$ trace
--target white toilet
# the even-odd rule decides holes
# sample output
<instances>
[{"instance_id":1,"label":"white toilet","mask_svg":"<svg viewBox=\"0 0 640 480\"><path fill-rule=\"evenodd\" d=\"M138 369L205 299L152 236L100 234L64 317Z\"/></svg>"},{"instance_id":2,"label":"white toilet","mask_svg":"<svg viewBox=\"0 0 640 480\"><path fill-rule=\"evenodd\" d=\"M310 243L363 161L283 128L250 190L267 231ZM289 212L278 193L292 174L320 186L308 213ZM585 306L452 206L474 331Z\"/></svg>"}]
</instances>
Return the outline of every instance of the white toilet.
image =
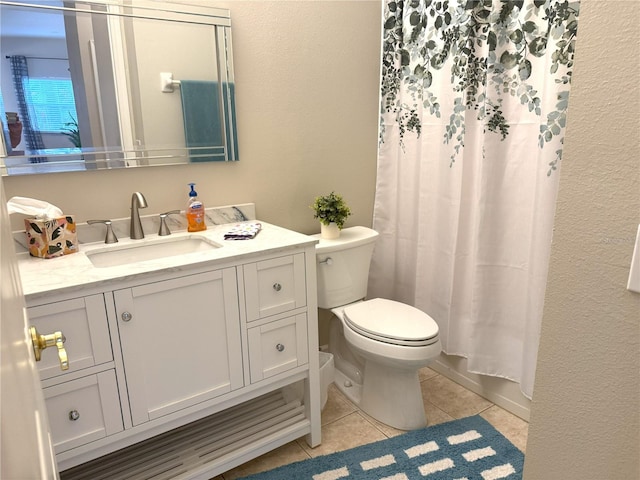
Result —
<instances>
[{"instance_id":1,"label":"white toilet","mask_svg":"<svg viewBox=\"0 0 640 480\"><path fill-rule=\"evenodd\" d=\"M338 239L326 240L314 235L321 241L316 245L318 289L318 308L331 310L335 316L331 319L329 349L335 360L335 383L342 392L369 415L381 422L399 429L410 430L427 426L418 374L418 370L440 354L441 346L436 322L425 313L409 305L381 298L365 300L370 262L378 232L360 226L343 229Z\"/></svg>"}]
</instances>

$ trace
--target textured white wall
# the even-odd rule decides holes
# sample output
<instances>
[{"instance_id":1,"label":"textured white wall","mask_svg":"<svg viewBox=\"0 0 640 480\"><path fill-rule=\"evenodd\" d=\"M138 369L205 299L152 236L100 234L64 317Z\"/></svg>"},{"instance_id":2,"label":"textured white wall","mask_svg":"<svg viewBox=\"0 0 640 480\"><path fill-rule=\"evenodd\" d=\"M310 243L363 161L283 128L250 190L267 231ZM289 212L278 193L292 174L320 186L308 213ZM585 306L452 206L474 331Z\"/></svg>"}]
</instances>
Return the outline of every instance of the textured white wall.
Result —
<instances>
[{"instance_id":1,"label":"textured white wall","mask_svg":"<svg viewBox=\"0 0 640 480\"><path fill-rule=\"evenodd\" d=\"M375 184L378 117L378 83L380 64L381 1L211 1L209 5L230 9L232 17L240 162L231 164L205 164L105 171L4 177L7 198L16 195L39 198L55 204L82 222L90 218L128 217L131 193L139 190L145 194L150 206L142 213L151 214L185 207L189 181L197 182L200 197L209 206L256 202L259 219L307 233L319 232L319 227L309 207L315 196L335 190L343 194L354 212L347 225L371 225ZM13 228L22 228L20 215L12 215ZM180 119L166 118L167 122L176 122L176 128L182 128Z\"/></svg>"},{"instance_id":2,"label":"textured white wall","mask_svg":"<svg viewBox=\"0 0 640 480\"><path fill-rule=\"evenodd\" d=\"M640 218L640 45L637 29L640 22L640 0L615 1L582 0L576 57L551 259L525 465L525 479L599 480L640 479L640 346L640 295L625 290L636 231Z\"/></svg>"}]
</instances>

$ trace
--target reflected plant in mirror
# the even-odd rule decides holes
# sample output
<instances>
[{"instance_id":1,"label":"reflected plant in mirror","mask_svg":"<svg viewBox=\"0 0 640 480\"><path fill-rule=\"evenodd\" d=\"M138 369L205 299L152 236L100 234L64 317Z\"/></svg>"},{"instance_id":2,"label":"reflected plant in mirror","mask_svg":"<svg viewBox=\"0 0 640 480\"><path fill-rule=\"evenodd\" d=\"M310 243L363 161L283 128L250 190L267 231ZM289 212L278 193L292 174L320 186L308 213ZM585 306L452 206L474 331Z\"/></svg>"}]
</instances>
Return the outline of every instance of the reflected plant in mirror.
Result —
<instances>
[{"instance_id":1,"label":"reflected plant in mirror","mask_svg":"<svg viewBox=\"0 0 640 480\"><path fill-rule=\"evenodd\" d=\"M66 136L75 148L81 148L82 146L78 124L76 119L70 114L71 120L67 122L63 125L62 134Z\"/></svg>"},{"instance_id":2,"label":"reflected plant in mirror","mask_svg":"<svg viewBox=\"0 0 640 480\"><path fill-rule=\"evenodd\" d=\"M2 128L1 173L11 175L217 161L238 161L235 109L235 92L229 11L200 4L191 5L143 0L92 0L75 4L60 0L0 0L0 104ZM10 113L19 117L23 129L17 145L10 136ZM170 88L163 81L168 73L171 77Z\"/></svg>"}]
</instances>

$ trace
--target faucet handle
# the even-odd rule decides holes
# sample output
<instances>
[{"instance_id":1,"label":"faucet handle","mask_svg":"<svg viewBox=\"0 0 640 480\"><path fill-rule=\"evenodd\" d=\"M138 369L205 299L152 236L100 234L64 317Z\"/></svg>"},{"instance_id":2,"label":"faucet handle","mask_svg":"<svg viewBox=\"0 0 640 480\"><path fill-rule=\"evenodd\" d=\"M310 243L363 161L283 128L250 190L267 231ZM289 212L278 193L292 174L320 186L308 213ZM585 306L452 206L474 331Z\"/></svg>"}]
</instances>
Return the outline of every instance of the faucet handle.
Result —
<instances>
[{"instance_id":1,"label":"faucet handle","mask_svg":"<svg viewBox=\"0 0 640 480\"><path fill-rule=\"evenodd\" d=\"M88 220L87 223L88 224L104 223L107 227L105 241L106 244L117 243L118 239L113 231L112 224L112 220Z\"/></svg>"},{"instance_id":2,"label":"faucet handle","mask_svg":"<svg viewBox=\"0 0 640 480\"><path fill-rule=\"evenodd\" d=\"M158 234L159 236L163 236L170 235L171 233L166 223L166 219L169 215L174 214L179 214L181 210L174 210L163 213L160 214L160 226Z\"/></svg>"}]
</instances>

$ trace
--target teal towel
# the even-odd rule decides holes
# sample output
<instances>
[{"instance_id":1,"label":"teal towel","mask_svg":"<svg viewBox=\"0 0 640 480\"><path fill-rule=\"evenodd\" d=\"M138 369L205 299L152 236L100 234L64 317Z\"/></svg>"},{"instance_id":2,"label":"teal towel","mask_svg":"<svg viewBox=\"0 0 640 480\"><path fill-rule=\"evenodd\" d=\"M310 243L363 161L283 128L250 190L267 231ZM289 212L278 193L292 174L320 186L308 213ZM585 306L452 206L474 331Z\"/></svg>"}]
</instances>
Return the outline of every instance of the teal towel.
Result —
<instances>
[{"instance_id":1,"label":"teal towel","mask_svg":"<svg viewBox=\"0 0 640 480\"><path fill-rule=\"evenodd\" d=\"M200 162L224 160L224 151L223 132L220 110L220 96L218 83L211 81L203 81L181 80L180 86L184 123L185 138L189 153L192 162Z\"/></svg>"}]
</instances>

